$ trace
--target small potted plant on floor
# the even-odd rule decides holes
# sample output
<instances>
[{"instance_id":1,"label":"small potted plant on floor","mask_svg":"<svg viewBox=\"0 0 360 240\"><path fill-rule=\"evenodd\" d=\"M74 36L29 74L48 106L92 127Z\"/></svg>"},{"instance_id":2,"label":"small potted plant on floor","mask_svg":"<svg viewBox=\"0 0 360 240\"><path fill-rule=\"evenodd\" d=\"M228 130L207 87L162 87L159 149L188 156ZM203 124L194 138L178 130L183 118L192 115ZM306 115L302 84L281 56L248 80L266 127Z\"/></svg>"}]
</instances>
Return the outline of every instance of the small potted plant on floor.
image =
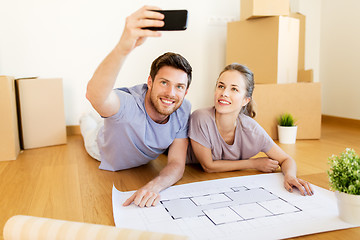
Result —
<instances>
[{"instance_id":1,"label":"small potted plant on floor","mask_svg":"<svg viewBox=\"0 0 360 240\"><path fill-rule=\"evenodd\" d=\"M283 115L282 113L278 119L278 132L279 142L282 144L295 144L296 140L297 130L297 126L295 125L295 121L292 115L288 113L284 113Z\"/></svg>"},{"instance_id":2,"label":"small potted plant on floor","mask_svg":"<svg viewBox=\"0 0 360 240\"><path fill-rule=\"evenodd\" d=\"M339 213L339 217L343 220L349 223L356 224L360 224L360 158L353 149L347 148L339 155L332 155L329 159L330 169L328 173L330 184L331 189L335 191L335 193L337 200Z\"/></svg>"}]
</instances>

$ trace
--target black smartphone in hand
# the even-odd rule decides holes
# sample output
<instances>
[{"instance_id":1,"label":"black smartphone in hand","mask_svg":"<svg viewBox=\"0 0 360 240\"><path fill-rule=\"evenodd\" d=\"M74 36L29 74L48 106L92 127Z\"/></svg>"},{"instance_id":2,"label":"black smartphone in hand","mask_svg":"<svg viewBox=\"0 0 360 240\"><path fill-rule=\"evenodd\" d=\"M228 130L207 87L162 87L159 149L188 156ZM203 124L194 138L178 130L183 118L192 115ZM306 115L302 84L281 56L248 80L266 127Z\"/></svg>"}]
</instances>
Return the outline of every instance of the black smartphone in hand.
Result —
<instances>
[{"instance_id":1,"label":"black smartphone in hand","mask_svg":"<svg viewBox=\"0 0 360 240\"><path fill-rule=\"evenodd\" d=\"M177 31L186 30L187 26L188 11L186 10L151 10L154 11L159 12L163 14L164 16L164 26L162 27L149 27L143 29L147 29L157 31Z\"/></svg>"}]
</instances>

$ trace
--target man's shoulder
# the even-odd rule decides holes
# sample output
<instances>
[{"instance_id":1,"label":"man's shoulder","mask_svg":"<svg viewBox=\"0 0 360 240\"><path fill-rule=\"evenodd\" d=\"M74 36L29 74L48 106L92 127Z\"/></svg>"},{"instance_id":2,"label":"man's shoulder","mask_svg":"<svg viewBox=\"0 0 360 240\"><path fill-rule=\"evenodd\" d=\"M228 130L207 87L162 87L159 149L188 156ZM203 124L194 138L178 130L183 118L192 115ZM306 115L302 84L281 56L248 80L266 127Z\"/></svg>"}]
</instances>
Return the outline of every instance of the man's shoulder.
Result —
<instances>
[{"instance_id":1,"label":"man's shoulder","mask_svg":"<svg viewBox=\"0 0 360 240\"><path fill-rule=\"evenodd\" d=\"M187 124L191 113L191 104L188 100L184 99L182 104L181 105L176 111L171 114L170 121L172 124L179 123L181 124L179 125Z\"/></svg>"},{"instance_id":2,"label":"man's shoulder","mask_svg":"<svg viewBox=\"0 0 360 240\"><path fill-rule=\"evenodd\" d=\"M135 97L140 96L144 96L147 90L147 85L145 84L141 84L130 87L126 87L116 88L115 91L121 93L127 93Z\"/></svg>"},{"instance_id":3,"label":"man's shoulder","mask_svg":"<svg viewBox=\"0 0 360 240\"><path fill-rule=\"evenodd\" d=\"M147 89L147 85L145 84L139 84L141 85L136 85L132 87L126 87L118 88L114 89L120 100L121 108L120 110L122 111L126 109L128 109L125 111L129 111L136 110L132 107L136 106L143 112L145 111L144 106L144 101Z\"/></svg>"},{"instance_id":4,"label":"man's shoulder","mask_svg":"<svg viewBox=\"0 0 360 240\"><path fill-rule=\"evenodd\" d=\"M189 100L185 99L184 99L182 104L180 108L184 110L182 111L186 111L185 112L190 114L191 110L191 104Z\"/></svg>"},{"instance_id":5,"label":"man's shoulder","mask_svg":"<svg viewBox=\"0 0 360 240\"><path fill-rule=\"evenodd\" d=\"M176 111L171 114L174 115L175 115L180 118L189 118L191 111L191 105L190 101L189 101L186 99L184 99L181 105Z\"/></svg>"}]
</instances>

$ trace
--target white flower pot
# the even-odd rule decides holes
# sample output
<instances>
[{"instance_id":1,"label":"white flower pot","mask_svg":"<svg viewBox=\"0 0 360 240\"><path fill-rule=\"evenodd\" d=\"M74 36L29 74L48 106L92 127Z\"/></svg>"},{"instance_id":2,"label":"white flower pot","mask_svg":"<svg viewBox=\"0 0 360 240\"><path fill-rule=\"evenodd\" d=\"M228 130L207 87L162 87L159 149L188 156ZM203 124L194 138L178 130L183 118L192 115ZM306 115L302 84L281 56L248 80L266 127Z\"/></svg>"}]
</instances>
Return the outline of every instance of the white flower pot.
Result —
<instances>
[{"instance_id":1,"label":"white flower pot","mask_svg":"<svg viewBox=\"0 0 360 240\"><path fill-rule=\"evenodd\" d=\"M278 132L279 142L282 144L295 144L296 140L297 130L297 126L282 126L278 125Z\"/></svg>"},{"instance_id":2,"label":"white flower pot","mask_svg":"<svg viewBox=\"0 0 360 240\"><path fill-rule=\"evenodd\" d=\"M339 213L339 217L344 221L355 225L359 225L360 223L360 195L353 195L341 192L336 191L335 194L337 201Z\"/></svg>"}]
</instances>

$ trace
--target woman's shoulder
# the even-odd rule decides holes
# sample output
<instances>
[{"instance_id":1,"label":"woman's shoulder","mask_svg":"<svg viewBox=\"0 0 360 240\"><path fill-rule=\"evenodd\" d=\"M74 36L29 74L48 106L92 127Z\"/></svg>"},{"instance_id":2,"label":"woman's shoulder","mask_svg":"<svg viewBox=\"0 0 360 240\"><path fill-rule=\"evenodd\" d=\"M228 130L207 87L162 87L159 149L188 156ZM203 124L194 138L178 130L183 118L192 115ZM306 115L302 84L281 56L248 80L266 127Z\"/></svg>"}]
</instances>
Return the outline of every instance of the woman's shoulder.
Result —
<instances>
[{"instance_id":1,"label":"woman's shoulder","mask_svg":"<svg viewBox=\"0 0 360 240\"><path fill-rule=\"evenodd\" d=\"M256 131L263 131L263 128L260 126L256 120L244 114L240 114L239 117L242 127L243 131L248 131L252 132Z\"/></svg>"},{"instance_id":2,"label":"woman's shoulder","mask_svg":"<svg viewBox=\"0 0 360 240\"><path fill-rule=\"evenodd\" d=\"M214 107L207 107L209 108L204 108L198 109L192 112L194 113L191 114L191 118L197 119L198 118L212 118L214 115Z\"/></svg>"},{"instance_id":3,"label":"woman's shoulder","mask_svg":"<svg viewBox=\"0 0 360 240\"><path fill-rule=\"evenodd\" d=\"M214 117L215 115L213 106L208 108L204 108L195 110L191 115L190 118L190 126L195 127L193 126L202 127L208 127L213 125L214 123Z\"/></svg>"},{"instance_id":4,"label":"woman's shoulder","mask_svg":"<svg viewBox=\"0 0 360 240\"><path fill-rule=\"evenodd\" d=\"M255 145L260 146L262 150L260 151L266 152L272 147L274 143L270 136L268 134L260 124L254 119L250 117L243 114L240 114L243 116L240 116L241 132L247 141L251 142Z\"/></svg>"}]
</instances>

